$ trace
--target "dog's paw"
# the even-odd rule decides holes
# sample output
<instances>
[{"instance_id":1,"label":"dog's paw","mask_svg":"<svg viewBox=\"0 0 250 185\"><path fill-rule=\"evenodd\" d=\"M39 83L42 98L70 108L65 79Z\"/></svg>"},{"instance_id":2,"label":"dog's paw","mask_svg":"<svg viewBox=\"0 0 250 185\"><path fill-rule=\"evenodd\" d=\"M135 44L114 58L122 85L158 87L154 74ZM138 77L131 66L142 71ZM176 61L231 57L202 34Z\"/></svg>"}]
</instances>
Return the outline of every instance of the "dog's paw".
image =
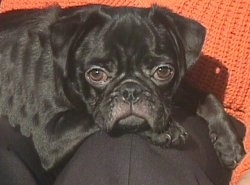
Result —
<instances>
[{"instance_id":1,"label":"dog's paw","mask_svg":"<svg viewBox=\"0 0 250 185\"><path fill-rule=\"evenodd\" d=\"M177 122L172 122L169 128L169 129L163 132L159 133L154 132L151 130L141 133L141 135L145 136L154 144L165 148L166 147L174 146L174 147L183 145L184 144L185 144L188 137L188 134L183 127L178 124Z\"/></svg>"},{"instance_id":2,"label":"dog's paw","mask_svg":"<svg viewBox=\"0 0 250 185\"><path fill-rule=\"evenodd\" d=\"M171 146L180 146L185 144L188 137L188 134L184 128L176 122L174 122L170 127L168 132L171 137Z\"/></svg>"},{"instance_id":3,"label":"dog's paw","mask_svg":"<svg viewBox=\"0 0 250 185\"><path fill-rule=\"evenodd\" d=\"M150 140L153 144L158 146L165 147L169 147L171 143L171 139L172 139L169 133L170 132L166 132L158 133L151 131L153 130L150 130L146 131L140 134Z\"/></svg>"},{"instance_id":4,"label":"dog's paw","mask_svg":"<svg viewBox=\"0 0 250 185\"><path fill-rule=\"evenodd\" d=\"M230 169L234 169L244 156L245 153L243 147L238 140L234 137L226 135L220 136L217 134L213 132L209 134L210 136L211 142L213 143L214 147L215 150L219 158L219 159L223 165Z\"/></svg>"}]
</instances>

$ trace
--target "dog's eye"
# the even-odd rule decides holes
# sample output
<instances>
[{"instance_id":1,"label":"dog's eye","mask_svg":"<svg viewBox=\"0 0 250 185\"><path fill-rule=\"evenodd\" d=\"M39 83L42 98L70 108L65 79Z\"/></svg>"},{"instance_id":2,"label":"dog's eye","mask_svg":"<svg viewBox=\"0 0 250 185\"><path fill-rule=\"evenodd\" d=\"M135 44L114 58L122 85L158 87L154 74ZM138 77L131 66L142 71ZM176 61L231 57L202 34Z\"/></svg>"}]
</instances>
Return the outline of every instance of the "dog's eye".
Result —
<instances>
[{"instance_id":1,"label":"dog's eye","mask_svg":"<svg viewBox=\"0 0 250 185\"><path fill-rule=\"evenodd\" d=\"M91 83L93 83L95 85L105 85L109 79L108 72L106 70L99 68L93 68L89 70L88 70L85 75L87 80Z\"/></svg>"},{"instance_id":2,"label":"dog's eye","mask_svg":"<svg viewBox=\"0 0 250 185\"><path fill-rule=\"evenodd\" d=\"M107 75L105 74L106 73L98 69L94 69L89 72L89 77L90 77L92 81L106 81L107 79Z\"/></svg>"},{"instance_id":3,"label":"dog's eye","mask_svg":"<svg viewBox=\"0 0 250 185\"><path fill-rule=\"evenodd\" d=\"M167 81L171 80L174 75L174 68L170 65L159 65L161 66L157 66L153 71L152 77L156 80L159 81Z\"/></svg>"}]
</instances>

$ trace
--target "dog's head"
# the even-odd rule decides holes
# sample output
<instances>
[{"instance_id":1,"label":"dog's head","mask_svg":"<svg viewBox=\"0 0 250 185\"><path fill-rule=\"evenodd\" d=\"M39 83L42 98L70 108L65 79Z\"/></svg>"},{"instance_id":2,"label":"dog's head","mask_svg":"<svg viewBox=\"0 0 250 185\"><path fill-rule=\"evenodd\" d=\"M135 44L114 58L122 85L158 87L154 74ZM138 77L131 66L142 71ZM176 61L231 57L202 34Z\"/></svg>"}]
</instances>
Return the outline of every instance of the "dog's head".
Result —
<instances>
[{"instance_id":1,"label":"dog's head","mask_svg":"<svg viewBox=\"0 0 250 185\"><path fill-rule=\"evenodd\" d=\"M134 130L145 127L149 127L158 132L167 127L170 118L172 97L176 90L184 74L195 62L199 56L204 41L205 33L205 28L195 21L177 15L168 10L156 6L147 9L137 8L129 8L123 7L113 8L105 6L93 6L82 8L63 10L59 20L51 26L51 42L56 64L62 72L65 88L65 93L75 107L83 109L93 116L94 121L102 128L110 131L116 128L130 129Z\"/></svg>"}]
</instances>

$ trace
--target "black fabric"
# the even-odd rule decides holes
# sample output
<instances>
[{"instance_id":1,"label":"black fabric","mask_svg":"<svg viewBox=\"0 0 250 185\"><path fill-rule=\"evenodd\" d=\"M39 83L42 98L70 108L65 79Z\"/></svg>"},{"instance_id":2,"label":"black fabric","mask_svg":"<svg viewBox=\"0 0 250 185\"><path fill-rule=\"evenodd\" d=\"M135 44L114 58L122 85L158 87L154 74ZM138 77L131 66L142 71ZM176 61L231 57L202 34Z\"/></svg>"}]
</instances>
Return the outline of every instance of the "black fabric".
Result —
<instances>
[{"instance_id":1,"label":"black fabric","mask_svg":"<svg viewBox=\"0 0 250 185\"><path fill-rule=\"evenodd\" d=\"M39 159L32 142L30 138L27 138L21 135L18 127L14 129L10 125L6 117L1 117L0 120L0 185L31 185L35 184L40 185L49 185L53 183L54 179L54 175L45 172L42 167Z\"/></svg>"},{"instance_id":2,"label":"black fabric","mask_svg":"<svg viewBox=\"0 0 250 185\"><path fill-rule=\"evenodd\" d=\"M153 145L148 141L135 134L128 134L118 137L111 137L104 132L100 132L90 137L85 141L81 145L71 159L67 162L65 167L59 171L57 177L54 176L54 172L47 173L42 169L35 151L32 145L31 140L20 135L17 129L15 130L8 126L6 119L0 119L0 185L7 185L68 185L143 185L216 185L228 185L231 172L224 169L220 164L216 156L208 137L207 124L200 118L178 110L175 114L175 118L187 129L191 136L183 149L163 149Z\"/></svg>"},{"instance_id":3,"label":"black fabric","mask_svg":"<svg viewBox=\"0 0 250 185\"><path fill-rule=\"evenodd\" d=\"M126 135L120 138L115 139L108 137L104 134L100 135L97 135L80 148L74 157L59 176L56 182L56 185L69 185L73 184L82 185L87 185L91 184L96 185L153 185L155 184L160 185L211 185L213 184L199 166L191 160L182 152L175 150L169 150L167 153L152 146L139 137L134 135ZM93 144L100 149L94 152L87 150L93 147Z\"/></svg>"}]
</instances>

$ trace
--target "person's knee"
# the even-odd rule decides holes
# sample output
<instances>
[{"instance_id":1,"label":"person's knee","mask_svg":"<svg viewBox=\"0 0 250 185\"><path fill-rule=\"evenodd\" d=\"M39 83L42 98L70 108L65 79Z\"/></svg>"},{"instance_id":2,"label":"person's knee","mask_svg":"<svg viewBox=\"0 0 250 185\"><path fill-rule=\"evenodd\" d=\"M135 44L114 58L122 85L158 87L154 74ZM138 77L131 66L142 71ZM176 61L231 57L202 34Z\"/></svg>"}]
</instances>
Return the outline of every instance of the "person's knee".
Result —
<instances>
[{"instance_id":1,"label":"person's knee","mask_svg":"<svg viewBox=\"0 0 250 185\"><path fill-rule=\"evenodd\" d=\"M181 151L170 149L162 149L149 143L148 141L136 135L125 135L118 138L112 138L103 133L92 136L82 144L58 177L55 184L58 185L68 185L73 184L84 185L88 184L103 185L120 185L125 184L136 185L140 184L147 185L157 184L158 185L168 184L183 185L196 185L200 184L207 185L213 185L201 169L189 158Z\"/></svg>"}]
</instances>

